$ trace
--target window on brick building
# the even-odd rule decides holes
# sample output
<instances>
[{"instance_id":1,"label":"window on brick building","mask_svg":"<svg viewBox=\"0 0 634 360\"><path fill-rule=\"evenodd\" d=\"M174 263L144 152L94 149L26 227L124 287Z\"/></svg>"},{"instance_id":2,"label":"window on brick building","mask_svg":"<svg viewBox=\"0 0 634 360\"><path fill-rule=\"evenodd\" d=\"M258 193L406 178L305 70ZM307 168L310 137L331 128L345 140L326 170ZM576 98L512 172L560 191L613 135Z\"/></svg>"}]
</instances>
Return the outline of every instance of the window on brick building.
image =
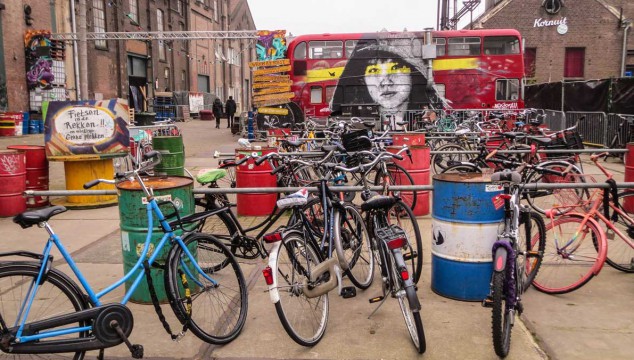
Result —
<instances>
[{"instance_id":1,"label":"window on brick building","mask_svg":"<svg viewBox=\"0 0 634 360\"><path fill-rule=\"evenodd\" d=\"M585 48L574 48L570 47L565 49L564 76L564 78L584 78Z\"/></svg>"},{"instance_id":2,"label":"window on brick building","mask_svg":"<svg viewBox=\"0 0 634 360\"><path fill-rule=\"evenodd\" d=\"M157 9L157 31L161 32L164 31L164 19L163 10L159 9ZM166 48L164 41L160 40L159 40L158 44L159 46L158 50L159 54L159 60L165 61L166 59L166 51L165 46Z\"/></svg>"},{"instance_id":3,"label":"window on brick building","mask_svg":"<svg viewBox=\"0 0 634 360\"><path fill-rule=\"evenodd\" d=\"M104 0L93 0L93 31L96 33L106 33L105 22L105 4ZM95 48L107 49L107 45L106 40L95 40Z\"/></svg>"},{"instance_id":4,"label":"window on brick building","mask_svg":"<svg viewBox=\"0 0 634 360\"><path fill-rule=\"evenodd\" d=\"M130 10L129 14L129 18L134 21L138 23L139 20L138 15L138 0L129 0L129 6Z\"/></svg>"},{"instance_id":5,"label":"window on brick building","mask_svg":"<svg viewBox=\"0 0 634 360\"><path fill-rule=\"evenodd\" d=\"M525 51L524 55L524 59L525 77L528 78L534 78L536 75L536 55L537 49L535 48L526 48Z\"/></svg>"}]
</instances>

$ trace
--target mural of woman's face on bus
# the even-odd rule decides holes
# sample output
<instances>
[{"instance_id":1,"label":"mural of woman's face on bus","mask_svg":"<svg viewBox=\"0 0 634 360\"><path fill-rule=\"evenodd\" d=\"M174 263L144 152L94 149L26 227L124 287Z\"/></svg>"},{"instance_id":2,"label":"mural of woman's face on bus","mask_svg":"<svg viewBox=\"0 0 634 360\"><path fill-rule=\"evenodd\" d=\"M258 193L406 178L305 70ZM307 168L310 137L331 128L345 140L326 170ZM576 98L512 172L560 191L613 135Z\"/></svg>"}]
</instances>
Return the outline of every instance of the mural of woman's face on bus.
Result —
<instances>
[{"instance_id":1,"label":"mural of woman's face on bus","mask_svg":"<svg viewBox=\"0 0 634 360\"><path fill-rule=\"evenodd\" d=\"M409 98L412 87L412 82L411 75L412 69L408 66L396 59L388 58L386 59L371 59L365 70L364 79L366 85L369 93L375 103L379 104L384 109L397 109L403 105L406 106Z\"/></svg>"}]
</instances>

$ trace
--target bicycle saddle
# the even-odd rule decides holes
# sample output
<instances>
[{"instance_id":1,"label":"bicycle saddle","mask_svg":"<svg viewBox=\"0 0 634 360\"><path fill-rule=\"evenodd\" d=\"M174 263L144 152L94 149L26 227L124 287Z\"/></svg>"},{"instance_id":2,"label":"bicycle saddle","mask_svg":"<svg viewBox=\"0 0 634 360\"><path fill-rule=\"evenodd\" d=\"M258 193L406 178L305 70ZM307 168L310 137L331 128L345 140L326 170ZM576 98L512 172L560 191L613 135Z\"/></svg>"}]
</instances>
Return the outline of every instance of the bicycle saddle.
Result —
<instances>
[{"instance_id":1,"label":"bicycle saddle","mask_svg":"<svg viewBox=\"0 0 634 360\"><path fill-rule=\"evenodd\" d=\"M282 143L284 143L284 145L288 145L292 147L297 148L304 144L303 143L303 142L298 140L296 141L286 140Z\"/></svg>"},{"instance_id":2,"label":"bicycle saddle","mask_svg":"<svg viewBox=\"0 0 634 360\"><path fill-rule=\"evenodd\" d=\"M373 129L375 125L375 122L373 121L363 121L363 125L368 128L371 129Z\"/></svg>"},{"instance_id":3,"label":"bicycle saddle","mask_svg":"<svg viewBox=\"0 0 634 360\"><path fill-rule=\"evenodd\" d=\"M28 228L32 226L49 220L53 216L68 211L64 206L53 206L46 208L37 210L29 211L22 213L14 217L13 222L19 224L23 228Z\"/></svg>"},{"instance_id":4,"label":"bicycle saddle","mask_svg":"<svg viewBox=\"0 0 634 360\"><path fill-rule=\"evenodd\" d=\"M361 208L363 211L367 211L377 209L383 209L388 208L394 205L398 200L397 198L389 196L381 195L376 195L371 198L363 203L362 202Z\"/></svg>"},{"instance_id":5,"label":"bicycle saddle","mask_svg":"<svg viewBox=\"0 0 634 360\"><path fill-rule=\"evenodd\" d=\"M517 184L521 183L522 177L519 173L515 171L505 170L506 171L496 172L491 175L491 180L493 183L500 182L507 182L515 184Z\"/></svg>"},{"instance_id":6,"label":"bicycle saddle","mask_svg":"<svg viewBox=\"0 0 634 360\"><path fill-rule=\"evenodd\" d=\"M538 144L539 145L546 145L550 144L552 140L551 138L537 137L529 137L530 140Z\"/></svg>"},{"instance_id":7,"label":"bicycle saddle","mask_svg":"<svg viewBox=\"0 0 634 360\"><path fill-rule=\"evenodd\" d=\"M226 175L226 170L222 169L201 169L196 176L196 180L202 185L216 181L225 177Z\"/></svg>"},{"instance_id":8,"label":"bicycle saddle","mask_svg":"<svg viewBox=\"0 0 634 360\"><path fill-rule=\"evenodd\" d=\"M510 139L522 138L526 137L526 134L522 132L505 132L501 134L504 136Z\"/></svg>"},{"instance_id":9,"label":"bicycle saddle","mask_svg":"<svg viewBox=\"0 0 634 360\"><path fill-rule=\"evenodd\" d=\"M306 204L308 197L308 193L307 189L303 188L298 191L283 198L277 201L277 205L279 209L283 209L296 206L302 206Z\"/></svg>"}]
</instances>

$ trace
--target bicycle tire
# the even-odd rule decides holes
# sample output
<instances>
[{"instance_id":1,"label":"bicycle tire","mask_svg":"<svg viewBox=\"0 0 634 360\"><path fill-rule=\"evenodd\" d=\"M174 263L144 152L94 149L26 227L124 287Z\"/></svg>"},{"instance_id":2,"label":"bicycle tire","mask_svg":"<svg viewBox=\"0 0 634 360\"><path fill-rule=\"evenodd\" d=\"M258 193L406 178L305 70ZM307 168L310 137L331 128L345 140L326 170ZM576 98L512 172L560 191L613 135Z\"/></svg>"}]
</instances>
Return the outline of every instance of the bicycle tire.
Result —
<instances>
[{"instance_id":1,"label":"bicycle tire","mask_svg":"<svg viewBox=\"0 0 634 360\"><path fill-rule=\"evenodd\" d=\"M89 307L77 285L64 274L55 269L50 269L47 278L39 288L28 315L28 323L49 318L56 315L69 314L83 310ZM5 324L14 324L22 302L22 296L26 296L28 289L37 278L40 267L40 263L20 262L0 266L0 306L1 316ZM52 342L63 339L67 340L88 337L87 331L78 333L57 336L48 340L44 339L37 341L43 345L48 341ZM61 358L68 359L70 355L75 360L85 359L85 350L73 353L46 354L52 359ZM9 354L6 355L16 359L41 358L42 354ZM59 330L73 324L69 324L49 330ZM86 326L85 322L79 322L73 326ZM0 323L0 334L5 331ZM5 353L0 350L0 355Z\"/></svg>"},{"instance_id":2,"label":"bicycle tire","mask_svg":"<svg viewBox=\"0 0 634 360\"><path fill-rule=\"evenodd\" d=\"M191 253L197 258L197 262L206 274L218 283L214 285L210 283L201 276L197 276L194 280L191 275L196 271L180 246L175 246L168 256L168 270L165 274L165 280L170 304L180 322L188 324L188 328L200 339L211 344L224 344L228 343L237 337L245 324L248 307L247 296L247 286L239 264L227 248L221 242L211 235L199 233L191 233L183 241ZM191 294L191 304L189 304L180 274L186 275L189 290ZM224 266L218 266L225 262L229 262Z\"/></svg>"},{"instance_id":3,"label":"bicycle tire","mask_svg":"<svg viewBox=\"0 0 634 360\"><path fill-rule=\"evenodd\" d=\"M522 291L526 291L538 273L541 265L546 244L546 226L542 216L532 211L526 213L529 218L530 222L527 222L526 219L521 219L518 240L518 249L526 252L525 256L518 261L518 266L522 266L524 275Z\"/></svg>"},{"instance_id":4,"label":"bicycle tire","mask_svg":"<svg viewBox=\"0 0 634 360\"><path fill-rule=\"evenodd\" d=\"M540 269L532 283L535 288L542 292L552 294L564 294L580 288L598 274L602 267L607 254L607 245L603 231L599 228L594 220L589 219L581 229L579 236L571 240L568 235L577 232L584 217L579 214L571 213L557 218L546 225L546 231L553 230L553 236L547 241ZM559 242L569 244L560 247ZM588 234L592 235L590 240Z\"/></svg>"},{"instance_id":5,"label":"bicycle tire","mask_svg":"<svg viewBox=\"0 0 634 360\"><path fill-rule=\"evenodd\" d=\"M528 190L524 191L524 197L532 208L539 213L544 214L546 210L550 209L557 205L557 209L560 214L566 213L574 209L583 199L587 199L589 194L588 189L558 189L550 190L543 189L539 190ZM564 178L560 176L549 174L541 174L536 171L531 170L526 176L526 184L551 183L575 183L573 182L585 183L582 172L577 166L573 165L570 170L568 175ZM546 161L537 165L546 168L563 172L572 164L565 161ZM571 205L564 207L560 207L560 205Z\"/></svg>"},{"instance_id":6,"label":"bicycle tire","mask_svg":"<svg viewBox=\"0 0 634 360\"><path fill-rule=\"evenodd\" d=\"M438 174L443 172L443 170L450 166L450 162L460 162L465 161L469 158L467 154L449 154L435 153L431 158L431 164L432 170L434 174ZM456 151L468 151L463 146L453 143L447 143L435 149L435 151L439 152Z\"/></svg>"},{"instance_id":7,"label":"bicycle tire","mask_svg":"<svg viewBox=\"0 0 634 360\"><path fill-rule=\"evenodd\" d=\"M370 237L363 218L354 206L348 204L343 206L347 216L338 219L335 217L334 231L335 237L334 241L335 247L340 264L344 272L354 285L361 289L365 289L369 288L373 281L374 269L374 261L370 241ZM341 217L341 211L337 216Z\"/></svg>"},{"instance_id":8,"label":"bicycle tire","mask_svg":"<svg viewBox=\"0 0 634 360\"><path fill-rule=\"evenodd\" d=\"M461 163L459 164L451 165L444 169L441 173L482 173L482 169L480 169L477 165L469 163Z\"/></svg>"},{"instance_id":9,"label":"bicycle tire","mask_svg":"<svg viewBox=\"0 0 634 360\"><path fill-rule=\"evenodd\" d=\"M620 271L628 273L634 273L634 249L621 239L608 228L606 235L608 244L606 262L612 267ZM630 191L625 191L618 194L619 202L619 209L626 213L627 217L634 218L634 192ZM616 222L612 222L614 226L627 236L634 242L634 222L632 222L622 215L617 212L618 216Z\"/></svg>"},{"instance_id":10,"label":"bicycle tire","mask_svg":"<svg viewBox=\"0 0 634 360\"><path fill-rule=\"evenodd\" d=\"M388 163L386 166L390 183L389 185L415 185L414 181L410 174L400 165L393 163ZM386 195L393 196L399 196L411 209L415 208L417 201L417 191L407 192L398 192L392 191ZM384 186L384 178L383 169L380 167L376 174L374 185L380 186Z\"/></svg>"},{"instance_id":11,"label":"bicycle tire","mask_svg":"<svg viewBox=\"0 0 634 360\"><path fill-rule=\"evenodd\" d=\"M314 298L308 298L302 293L303 280L309 278L309 274L305 270L320 264L320 258L317 251L310 242L306 242L298 232L291 232L284 237L282 245L278 247L277 262L277 270L274 275L277 279L279 299L275 304L277 314L287 334L297 343L303 346L312 346L316 344L322 339L326 329L328 320L329 304L328 293ZM312 311L315 313L306 315L304 311Z\"/></svg>"},{"instance_id":12,"label":"bicycle tire","mask_svg":"<svg viewBox=\"0 0 634 360\"><path fill-rule=\"evenodd\" d=\"M422 321L420 313L420 303L417 296L415 286L405 287L396 267L396 262L391 251L390 253L390 261L392 269L392 275L400 284L400 288L405 290L405 295L401 296L397 295L397 299L407 328L411 338L419 354L426 352L426 340ZM383 250L387 250L385 246Z\"/></svg>"},{"instance_id":13,"label":"bicycle tire","mask_svg":"<svg viewBox=\"0 0 634 360\"><path fill-rule=\"evenodd\" d=\"M421 277L423 262L423 251L422 238L418 222L410 207L400 199L388 212L388 223L398 225L406 234L408 241L408 247L410 252L409 261L412 264L408 266L413 277L414 284L417 284ZM409 260L405 260L407 264Z\"/></svg>"},{"instance_id":14,"label":"bicycle tire","mask_svg":"<svg viewBox=\"0 0 634 360\"><path fill-rule=\"evenodd\" d=\"M506 279L506 273L494 271L492 277L492 295L493 299L492 306L492 336L495 353L500 357L506 357L509 353L511 337L512 321L510 311L506 303L505 283Z\"/></svg>"},{"instance_id":15,"label":"bicycle tire","mask_svg":"<svg viewBox=\"0 0 634 360\"><path fill-rule=\"evenodd\" d=\"M203 233L210 235L221 241L224 245L228 247L233 255L242 258L252 258L252 246L246 246L246 244L242 244L239 238L240 232L232 217L225 212L219 212L202 220L197 227L197 231ZM205 202L200 204L200 209L196 208L196 213L200 212L213 210L218 208L213 199L213 195L205 194ZM244 256L248 253L251 253L249 256Z\"/></svg>"}]
</instances>

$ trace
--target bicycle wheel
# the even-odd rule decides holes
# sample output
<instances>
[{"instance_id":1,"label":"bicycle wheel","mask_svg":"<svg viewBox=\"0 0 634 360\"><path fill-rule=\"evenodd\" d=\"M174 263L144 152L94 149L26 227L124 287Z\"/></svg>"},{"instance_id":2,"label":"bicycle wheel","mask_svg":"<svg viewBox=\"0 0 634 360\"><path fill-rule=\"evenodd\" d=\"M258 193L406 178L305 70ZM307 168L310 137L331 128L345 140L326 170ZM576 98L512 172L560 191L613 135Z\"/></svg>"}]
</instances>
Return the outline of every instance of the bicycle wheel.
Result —
<instances>
[{"instance_id":1,"label":"bicycle wheel","mask_svg":"<svg viewBox=\"0 0 634 360\"><path fill-rule=\"evenodd\" d=\"M400 284L398 289L403 291L397 291L397 299L409 333L412 340L419 354L426 352L426 340L420 312L420 303L414 286L405 287L398 271L393 255L390 252L390 259L393 279L397 279Z\"/></svg>"},{"instance_id":2,"label":"bicycle wheel","mask_svg":"<svg viewBox=\"0 0 634 360\"><path fill-rule=\"evenodd\" d=\"M408 242L408 253L404 254L405 261L412 275L414 284L417 284L421 276L423 263L423 252L422 239L419 226L417 220L410 207L401 200L388 210L388 223L398 225L406 234Z\"/></svg>"},{"instance_id":3,"label":"bicycle wheel","mask_svg":"<svg viewBox=\"0 0 634 360\"><path fill-rule=\"evenodd\" d=\"M389 174L384 174L382 168L378 169L375 179L374 184L380 186L384 186L385 181L389 181L388 185L415 185L412 177L404 168L397 164L393 163L389 163L385 165ZM411 209L415 208L417 200L417 192L415 191L410 192L408 191L399 192L395 191L391 191L389 196L399 196Z\"/></svg>"},{"instance_id":4,"label":"bicycle wheel","mask_svg":"<svg viewBox=\"0 0 634 360\"><path fill-rule=\"evenodd\" d=\"M537 274L541 265L543 257L543 253L546 246L546 226L541 215L531 211L521 212L520 224L520 228L518 232L517 246L520 252L518 253L517 266L522 268L523 280L523 290L525 291L530 285Z\"/></svg>"},{"instance_id":5,"label":"bicycle wheel","mask_svg":"<svg viewBox=\"0 0 634 360\"><path fill-rule=\"evenodd\" d=\"M446 167L441 173L481 173L482 171L477 165L468 163L460 163L462 164L457 164Z\"/></svg>"},{"instance_id":6,"label":"bicycle wheel","mask_svg":"<svg viewBox=\"0 0 634 360\"><path fill-rule=\"evenodd\" d=\"M51 269L46 279L39 287L28 314L27 323L43 320L58 315L69 314L86 309L88 306L78 288L66 276L55 269ZM16 263L0 266L0 321L0 334L4 335L7 330L4 326L12 327L18 322L17 315L23 310L22 306L32 286L37 278L39 270L39 264L23 263ZM84 358L85 352L50 354L8 354L0 350L0 358L8 357L18 359L42 358L49 359L73 359L78 360ZM50 340L44 339L38 341L41 345L58 340L67 340L87 337L87 332L56 336ZM70 327L85 326L85 322L81 322L48 329L49 330L57 330Z\"/></svg>"},{"instance_id":7,"label":"bicycle wheel","mask_svg":"<svg viewBox=\"0 0 634 360\"><path fill-rule=\"evenodd\" d=\"M344 262L341 265L345 273L354 285L361 289L367 289L372 284L374 272L374 260L370 243L370 238L365 224L361 215L353 205L345 205L344 208L345 213L339 213L339 222L335 224L336 228L334 229L335 239L335 246L339 260Z\"/></svg>"},{"instance_id":8,"label":"bicycle wheel","mask_svg":"<svg viewBox=\"0 0 634 360\"><path fill-rule=\"evenodd\" d=\"M214 284L198 273L180 246L176 246L169 254L169 265L165 280L171 307L182 324L187 323L192 332L202 340L212 344L225 344L236 338L242 329L246 320L247 310L247 286L239 265L228 249L218 240L211 235L199 233L192 233L182 240L206 275L217 283ZM182 279L186 279L187 287Z\"/></svg>"},{"instance_id":9,"label":"bicycle wheel","mask_svg":"<svg viewBox=\"0 0 634 360\"><path fill-rule=\"evenodd\" d=\"M511 319L511 312L506 303L505 282L505 273L501 272L494 272L492 276L492 294L493 298L492 311L492 334L494 349L496 354L501 357L506 357L509 353L511 337L511 331L513 324L513 319Z\"/></svg>"},{"instance_id":10,"label":"bicycle wheel","mask_svg":"<svg viewBox=\"0 0 634 360\"><path fill-rule=\"evenodd\" d=\"M587 199L589 194L587 189L538 189L524 191L524 195L530 206L539 213L544 214L546 210L558 205L558 211L562 214L568 212L573 209L585 199ZM552 174L542 174L536 171L530 171L527 175L527 184L538 184L543 183L547 184L558 183L585 183L582 171L578 167L573 166L565 177ZM562 172L568 168L571 164L565 161L547 161L538 165L542 167ZM571 205L564 207L559 207L562 205Z\"/></svg>"},{"instance_id":11,"label":"bicycle wheel","mask_svg":"<svg viewBox=\"0 0 634 360\"><path fill-rule=\"evenodd\" d=\"M634 273L634 249L625 241L624 241L610 229L608 227L606 234L608 246L606 262L615 269L629 273ZM612 224L631 241L634 242L634 208L634 192L630 191L626 191L619 194L619 209L625 213L620 215L617 211L618 216L617 221L612 221Z\"/></svg>"},{"instance_id":12,"label":"bicycle wheel","mask_svg":"<svg viewBox=\"0 0 634 360\"><path fill-rule=\"evenodd\" d=\"M604 263L607 252L607 244L603 232L596 226L594 221L590 220L582 226L583 216L576 214L569 214L557 218L553 221L546 225L546 231L552 230L552 237L547 241L540 269L532 283L534 287L543 292L551 294L561 294L573 291L581 287L597 275Z\"/></svg>"},{"instance_id":13,"label":"bicycle wheel","mask_svg":"<svg viewBox=\"0 0 634 360\"><path fill-rule=\"evenodd\" d=\"M320 263L320 259L316 250L311 243L305 241L300 234L294 232L286 236L278 250L277 259L277 270L275 274L278 286L279 300L275 305L276 311L287 334L297 343L304 346L311 346L317 344L322 338L325 332L328 320L329 302L328 293L310 299L303 294L303 281L310 278L310 270Z\"/></svg>"},{"instance_id":14,"label":"bicycle wheel","mask_svg":"<svg viewBox=\"0 0 634 360\"><path fill-rule=\"evenodd\" d=\"M458 162L467 161L468 157L468 154L458 154L436 153L431 158L432 171L435 175L440 173L454 162ZM434 150L438 152L461 151L466 151L466 149L458 144L448 143L437 148Z\"/></svg>"}]
</instances>

